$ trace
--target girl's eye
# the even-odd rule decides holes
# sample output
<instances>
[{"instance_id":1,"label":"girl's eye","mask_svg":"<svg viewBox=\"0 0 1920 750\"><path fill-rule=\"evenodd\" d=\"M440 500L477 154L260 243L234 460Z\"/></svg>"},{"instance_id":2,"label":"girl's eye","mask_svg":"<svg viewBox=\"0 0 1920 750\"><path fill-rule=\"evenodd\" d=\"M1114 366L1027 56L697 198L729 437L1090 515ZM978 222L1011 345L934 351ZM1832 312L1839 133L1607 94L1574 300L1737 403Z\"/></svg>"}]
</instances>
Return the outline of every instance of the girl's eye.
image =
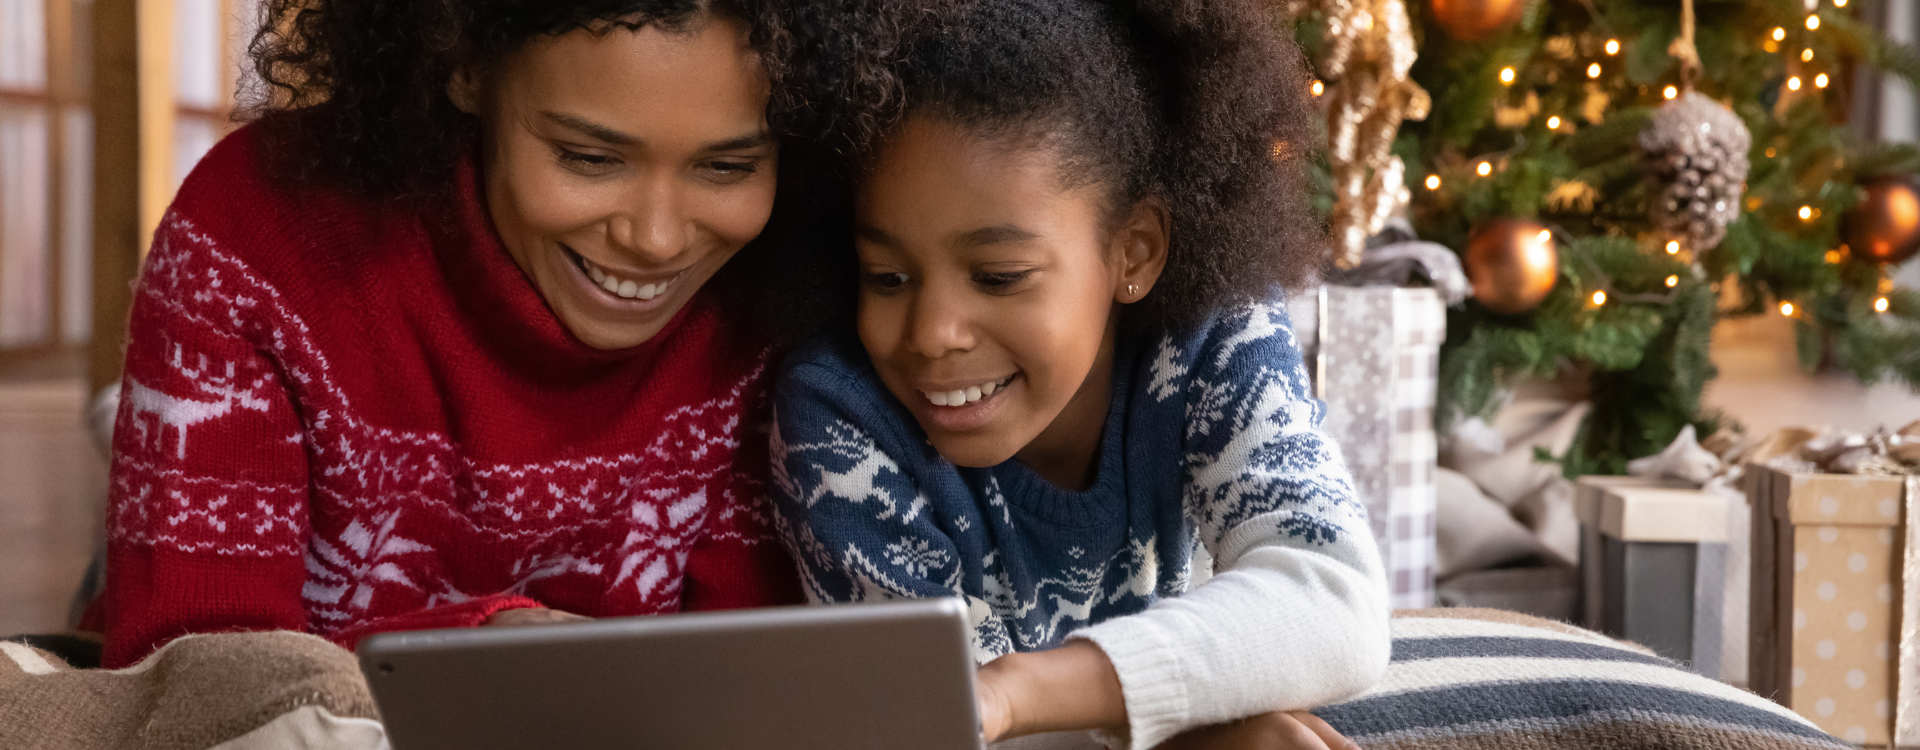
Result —
<instances>
[{"instance_id":1,"label":"girl's eye","mask_svg":"<svg viewBox=\"0 0 1920 750\"><path fill-rule=\"evenodd\" d=\"M1019 271L1005 272L979 272L974 275L974 283L991 290L1004 290L1027 279L1033 273L1032 269Z\"/></svg>"},{"instance_id":2,"label":"girl's eye","mask_svg":"<svg viewBox=\"0 0 1920 750\"><path fill-rule=\"evenodd\" d=\"M880 273L864 273L862 281L866 287L879 292L887 292L896 291L902 288L908 283L909 279L906 274L894 272L884 272Z\"/></svg>"}]
</instances>

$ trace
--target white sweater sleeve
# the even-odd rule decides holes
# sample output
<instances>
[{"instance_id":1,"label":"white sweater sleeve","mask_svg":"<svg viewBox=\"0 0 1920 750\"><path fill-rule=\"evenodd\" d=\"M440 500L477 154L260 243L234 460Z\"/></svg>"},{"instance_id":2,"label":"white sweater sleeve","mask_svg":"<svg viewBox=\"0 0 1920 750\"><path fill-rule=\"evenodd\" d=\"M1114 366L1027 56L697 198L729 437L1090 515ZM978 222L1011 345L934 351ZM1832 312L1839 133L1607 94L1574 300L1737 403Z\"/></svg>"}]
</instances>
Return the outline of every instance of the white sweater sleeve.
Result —
<instances>
[{"instance_id":1,"label":"white sweater sleeve","mask_svg":"<svg viewBox=\"0 0 1920 750\"><path fill-rule=\"evenodd\" d=\"M1379 553L1335 443L1317 428L1322 407L1308 395L1304 370L1281 312L1256 309L1246 329L1210 345L1186 365L1167 355L1156 368L1156 386L1188 377L1185 508L1216 564L1217 575L1183 595L1160 600L1141 613L1082 629L1073 635L1096 643L1112 661L1122 685L1129 723L1122 736L1102 738L1118 747L1149 748L1187 729L1277 710L1309 709L1365 691L1385 670L1390 652L1388 595Z\"/></svg>"}]
</instances>

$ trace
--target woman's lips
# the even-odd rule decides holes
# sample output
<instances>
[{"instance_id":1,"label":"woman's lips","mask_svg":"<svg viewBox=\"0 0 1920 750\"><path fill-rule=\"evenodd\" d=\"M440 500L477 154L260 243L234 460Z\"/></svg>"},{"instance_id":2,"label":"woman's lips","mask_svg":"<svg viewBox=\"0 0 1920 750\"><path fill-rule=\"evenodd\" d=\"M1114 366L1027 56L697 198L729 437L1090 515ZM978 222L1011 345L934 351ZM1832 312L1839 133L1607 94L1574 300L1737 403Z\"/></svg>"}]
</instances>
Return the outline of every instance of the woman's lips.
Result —
<instances>
[{"instance_id":1,"label":"woman's lips","mask_svg":"<svg viewBox=\"0 0 1920 750\"><path fill-rule=\"evenodd\" d=\"M578 281L591 290L588 294L610 307L626 310L648 309L656 306L656 300L664 301L676 284L685 274L685 269L669 277L645 281L631 278L607 270L568 248L562 246Z\"/></svg>"}]
</instances>

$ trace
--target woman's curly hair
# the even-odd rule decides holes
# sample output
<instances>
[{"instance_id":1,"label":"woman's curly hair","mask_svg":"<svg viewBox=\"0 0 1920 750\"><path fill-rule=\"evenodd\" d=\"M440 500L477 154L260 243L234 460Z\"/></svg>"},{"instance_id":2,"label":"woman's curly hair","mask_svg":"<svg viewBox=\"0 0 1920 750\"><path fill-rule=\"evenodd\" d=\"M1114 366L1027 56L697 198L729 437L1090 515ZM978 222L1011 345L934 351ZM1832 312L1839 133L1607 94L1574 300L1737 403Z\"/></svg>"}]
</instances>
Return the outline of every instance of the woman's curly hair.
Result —
<instances>
[{"instance_id":1,"label":"woman's curly hair","mask_svg":"<svg viewBox=\"0 0 1920 750\"><path fill-rule=\"evenodd\" d=\"M1308 161L1313 134L1304 57L1258 0L951 0L932 10L924 0L901 0L888 21L846 21L870 34L902 33L872 45L875 53L893 56L886 70L856 68L865 78L840 83L862 91L863 108L834 120L833 129L861 160L870 159L890 128L909 115L924 114L957 123L985 137L1014 139L1055 149L1066 183L1107 185L1115 210L1156 195L1169 205L1173 229L1167 266L1155 288L1134 314L1166 328L1199 323L1223 306L1270 299L1276 290L1302 287L1320 271L1328 249L1324 230L1308 209Z\"/></svg>"},{"instance_id":2,"label":"woman's curly hair","mask_svg":"<svg viewBox=\"0 0 1920 750\"><path fill-rule=\"evenodd\" d=\"M828 27L808 18L808 0L265 0L261 29L248 48L259 81L245 114L264 119L265 168L285 182L345 188L376 199L429 197L447 190L455 165L477 144L481 120L457 109L445 92L453 73L468 66L481 72L536 37L587 29L599 34L615 28L688 31L713 15L741 21L771 80L768 123L781 140L779 185L773 214L761 235L730 261L716 280L740 318L782 342L802 335L851 308L851 270L821 261L846 242L847 189L841 155L820 146L827 127L848 117L838 93L846 88L847 65L869 70L878 64L856 45L871 35L843 19Z\"/></svg>"}]
</instances>

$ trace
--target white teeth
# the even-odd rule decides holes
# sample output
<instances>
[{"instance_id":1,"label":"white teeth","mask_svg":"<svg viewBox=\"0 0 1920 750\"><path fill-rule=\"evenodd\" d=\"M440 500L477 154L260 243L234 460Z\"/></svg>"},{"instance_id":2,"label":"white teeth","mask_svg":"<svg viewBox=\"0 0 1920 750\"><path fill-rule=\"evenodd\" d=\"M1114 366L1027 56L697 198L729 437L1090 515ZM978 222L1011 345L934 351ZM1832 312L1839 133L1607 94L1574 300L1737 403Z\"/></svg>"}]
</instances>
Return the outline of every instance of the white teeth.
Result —
<instances>
[{"instance_id":1,"label":"white teeth","mask_svg":"<svg viewBox=\"0 0 1920 750\"><path fill-rule=\"evenodd\" d=\"M923 396L936 406L959 406L978 401L992 394L1004 386L1012 377L1006 379L949 391L923 391Z\"/></svg>"},{"instance_id":2,"label":"white teeth","mask_svg":"<svg viewBox=\"0 0 1920 750\"><path fill-rule=\"evenodd\" d=\"M593 283L610 293L623 298L649 300L666 293L672 280L644 285L634 281L620 278L602 269L585 258L581 257L582 266Z\"/></svg>"}]
</instances>

